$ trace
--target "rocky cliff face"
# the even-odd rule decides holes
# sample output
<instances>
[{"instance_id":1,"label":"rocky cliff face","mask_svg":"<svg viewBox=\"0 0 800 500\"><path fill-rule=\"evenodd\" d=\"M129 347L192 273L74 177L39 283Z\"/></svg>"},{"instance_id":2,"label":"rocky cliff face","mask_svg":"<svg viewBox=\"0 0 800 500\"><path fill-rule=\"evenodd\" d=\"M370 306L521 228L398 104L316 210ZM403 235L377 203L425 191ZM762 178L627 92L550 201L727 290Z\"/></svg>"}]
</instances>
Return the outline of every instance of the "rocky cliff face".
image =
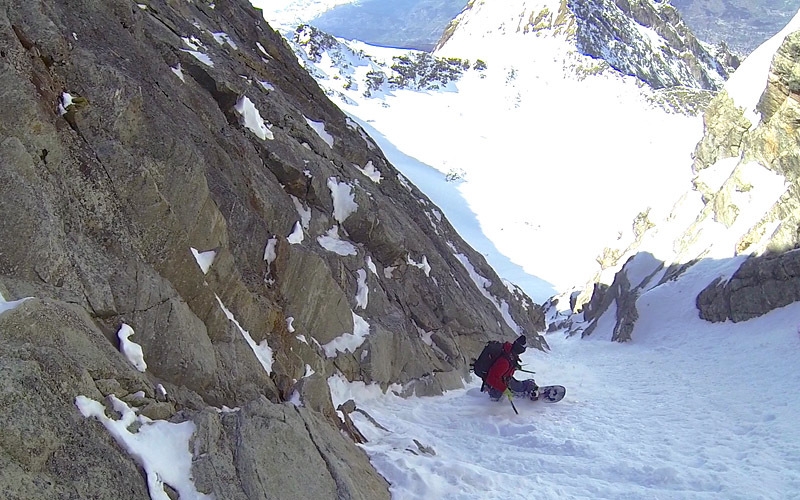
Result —
<instances>
[{"instance_id":1,"label":"rocky cliff face","mask_svg":"<svg viewBox=\"0 0 800 500\"><path fill-rule=\"evenodd\" d=\"M437 46L438 50L455 43L462 36L478 39L490 30L500 30L510 34L524 34L532 37L564 39L579 53L603 61L621 73L637 77L656 89L684 86L716 91L740 62L724 45L712 47L697 40L682 20L677 10L668 3L649 0L539 0L535 2L497 3L480 0L472 0L465 9L449 26ZM482 22L493 18L495 24Z\"/></svg>"},{"instance_id":2,"label":"rocky cliff face","mask_svg":"<svg viewBox=\"0 0 800 500\"><path fill-rule=\"evenodd\" d=\"M126 404L148 418L192 423L192 474L197 492L223 498L388 498L388 485L370 466L365 454L337 430L341 424L325 380L334 374L410 394L432 394L461 385L469 364L487 338L510 338L524 330L532 344L543 349L541 308L513 287L506 287L484 260L463 242L437 208L388 163L373 141L326 98L283 41L244 0L207 2L159 1L11 2L0 0L0 89L5 107L0 124L0 288L5 300L32 298L0 315L1 398L0 485L8 498L147 498L147 489L136 463L94 418L86 419L75 405L79 395L104 404L114 420ZM147 370L139 372L119 351L121 326L133 327L132 340L142 347Z\"/></svg>"},{"instance_id":3,"label":"rocky cliff face","mask_svg":"<svg viewBox=\"0 0 800 500\"><path fill-rule=\"evenodd\" d=\"M713 321L743 321L800 300L800 251L800 208L800 110L800 31L787 36L772 60L768 81L757 107L762 120L752 126L730 99L725 96L719 97L717 105L720 112L706 115L707 129L725 133L708 133L696 150L695 170L701 172L714 162L729 157L740 158L739 165L755 162L785 178L786 189L783 195L737 242L736 249L739 255L753 254L726 283L714 282L698 296L697 304L701 317ZM735 223L737 214L747 209L731 199L731 192L748 188L733 175L727 186L717 192L706 195L713 210L710 216L720 219L727 218L729 224Z\"/></svg>"},{"instance_id":4,"label":"rocky cliff face","mask_svg":"<svg viewBox=\"0 0 800 500\"><path fill-rule=\"evenodd\" d=\"M636 302L642 293L666 283L677 281L692 267L726 254L730 263L716 263L732 268L731 272L698 289L695 303L700 317L709 321L744 321L800 300L800 166L800 132L800 98L798 80L800 73L800 31L787 35L772 59L766 85L755 110L760 114L753 122L750 110L740 107L727 91L721 92L711 103L704 117L706 133L695 149L693 192L677 203L665 222L652 222L644 212L634 224L633 240L627 248L618 251L609 249L603 261L607 268L590 287L572 297L572 310L581 312L581 316L555 319L550 327L563 326L586 335L592 334L604 314L614 314L614 340L629 341L637 315ZM674 252L670 256L657 258L648 250L664 234L673 234L667 241ZM669 224L682 230L670 233ZM697 203L688 201L696 196Z\"/></svg>"}]
</instances>

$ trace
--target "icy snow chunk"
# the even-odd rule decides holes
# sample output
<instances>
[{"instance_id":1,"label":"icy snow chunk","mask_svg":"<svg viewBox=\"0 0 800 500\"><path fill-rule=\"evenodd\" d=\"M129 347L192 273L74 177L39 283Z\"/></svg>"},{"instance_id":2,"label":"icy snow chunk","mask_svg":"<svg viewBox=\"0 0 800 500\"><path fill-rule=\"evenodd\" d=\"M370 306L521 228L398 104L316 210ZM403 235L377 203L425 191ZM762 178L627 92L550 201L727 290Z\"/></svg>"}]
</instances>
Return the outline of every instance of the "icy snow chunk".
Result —
<instances>
[{"instance_id":1,"label":"icy snow chunk","mask_svg":"<svg viewBox=\"0 0 800 500\"><path fill-rule=\"evenodd\" d=\"M173 423L162 420L152 420L144 416L137 415L133 409L113 395L109 396L113 409L122 416L118 421L105 415L105 407L99 402L81 395L75 398L75 405L85 418L93 417L100 421L115 440L142 468L146 475L150 498L156 500L166 500L170 498L164 488L165 483L177 492L179 497L199 500L213 498L197 491L194 485L192 475L192 458L190 440L196 429L192 421ZM134 433L130 430L135 423L141 424Z\"/></svg>"},{"instance_id":2,"label":"icy snow chunk","mask_svg":"<svg viewBox=\"0 0 800 500\"><path fill-rule=\"evenodd\" d=\"M198 50L202 44L200 42L196 37L192 36L193 37L183 37L181 38L184 43L191 49L194 50Z\"/></svg>"},{"instance_id":3,"label":"icy snow chunk","mask_svg":"<svg viewBox=\"0 0 800 500\"><path fill-rule=\"evenodd\" d=\"M249 333L249 332L243 329L232 313L223 303L219 297L215 294L216 300L228 319L233 323L243 336L267 374L272 373L273 352L265 339L261 343L257 344Z\"/></svg>"},{"instance_id":4,"label":"icy snow chunk","mask_svg":"<svg viewBox=\"0 0 800 500\"><path fill-rule=\"evenodd\" d=\"M411 185L403 175L398 173L398 179L402 186L403 185L409 192L413 192Z\"/></svg>"},{"instance_id":5,"label":"icy snow chunk","mask_svg":"<svg viewBox=\"0 0 800 500\"><path fill-rule=\"evenodd\" d=\"M230 36L223 32L219 32L215 33L211 32L212 35L219 45L223 45L226 43L235 50L239 50L237 46Z\"/></svg>"},{"instance_id":6,"label":"icy snow chunk","mask_svg":"<svg viewBox=\"0 0 800 500\"><path fill-rule=\"evenodd\" d=\"M367 145L368 149L373 150L377 149L373 141L366 133L361 126L360 126L354 121L349 117L346 118L346 123L348 127L359 132L362 138Z\"/></svg>"},{"instance_id":7,"label":"icy snow chunk","mask_svg":"<svg viewBox=\"0 0 800 500\"><path fill-rule=\"evenodd\" d=\"M407 259L407 263L422 270L425 273L426 277L430 277L431 266L428 264L427 257L423 255L422 262L418 263L413 260L408 253Z\"/></svg>"},{"instance_id":8,"label":"icy snow chunk","mask_svg":"<svg viewBox=\"0 0 800 500\"><path fill-rule=\"evenodd\" d=\"M382 177L380 171L374 167L373 163L370 159L366 165L362 168L354 164L354 167L371 180L376 183L380 183Z\"/></svg>"},{"instance_id":9,"label":"icy snow chunk","mask_svg":"<svg viewBox=\"0 0 800 500\"><path fill-rule=\"evenodd\" d=\"M367 282L367 272L363 269L359 269L357 272L358 279L357 282L356 305L362 309L366 309L368 302L368 296L369 290Z\"/></svg>"},{"instance_id":10,"label":"icy snow chunk","mask_svg":"<svg viewBox=\"0 0 800 500\"><path fill-rule=\"evenodd\" d=\"M293 227L291 234L286 238L290 244L298 244L303 242L304 236L303 229L300 222L296 222Z\"/></svg>"},{"instance_id":11,"label":"icy snow chunk","mask_svg":"<svg viewBox=\"0 0 800 500\"><path fill-rule=\"evenodd\" d=\"M206 54L198 51L193 50L181 49L181 50L190 54L203 64L210 67L214 67L214 64L210 57Z\"/></svg>"},{"instance_id":12,"label":"icy snow chunk","mask_svg":"<svg viewBox=\"0 0 800 500\"><path fill-rule=\"evenodd\" d=\"M183 82L185 83L185 80L180 63L178 63L177 67L174 68L170 67L171 71Z\"/></svg>"},{"instance_id":13,"label":"icy snow chunk","mask_svg":"<svg viewBox=\"0 0 800 500\"><path fill-rule=\"evenodd\" d=\"M242 96L237 102L234 107L235 111L242 117L242 124L251 131L258 137L263 140L269 139L273 140L274 136L265 123L256 107L248 97Z\"/></svg>"},{"instance_id":14,"label":"icy snow chunk","mask_svg":"<svg viewBox=\"0 0 800 500\"><path fill-rule=\"evenodd\" d=\"M491 280L484 277L479 274L471 263L466 255L458 253L452 254L459 260L467 271L472 280L481 293L494 305L510 328L518 334L522 334L523 330L516 322L511 315L508 303L504 300L499 300L488 291L492 284ZM455 251L455 246L449 241L448 246Z\"/></svg>"},{"instance_id":15,"label":"icy snow chunk","mask_svg":"<svg viewBox=\"0 0 800 500\"><path fill-rule=\"evenodd\" d=\"M377 269L375 265L370 256L367 256L366 260L367 266L374 275L378 276Z\"/></svg>"},{"instance_id":16,"label":"icy snow chunk","mask_svg":"<svg viewBox=\"0 0 800 500\"><path fill-rule=\"evenodd\" d=\"M203 274L207 274L208 271L214 260L216 255L216 251L210 251L200 252L194 248L190 247L191 251L194 256L197 263L202 270Z\"/></svg>"},{"instance_id":17,"label":"icy snow chunk","mask_svg":"<svg viewBox=\"0 0 800 500\"><path fill-rule=\"evenodd\" d=\"M312 128L329 147L333 148L334 140L333 136L326 131L325 126L323 122L316 122L306 117L304 117L309 126Z\"/></svg>"},{"instance_id":18,"label":"icy snow chunk","mask_svg":"<svg viewBox=\"0 0 800 500\"><path fill-rule=\"evenodd\" d=\"M358 208L352 190L352 186L346 182L339 183L336 177L330 177L327 184L333 197L334 209L333 215L336 220L341 223L351 214L355 212Z\"/></svg>"},{"instance_id":19,"label":"icy snow chunk","mask_svg":"<svg viewBox=\"0 0 800 500\"><path fill-rule=\"evenodd\" d=\"M338 234L338 226L333 226L326 234L318 237L317 240L320 245L327 250L328 250L342 256L357 255L357 250L355 246L348 242L340 240Z\"/></svg>"},{"instance_id":20,"label":"icy snow chunk","mask_svg":"<svg viewBox=\"0 0 800 500\"><path fill-rule=\"evenodd\" d=\"M67 109L73 102L73 98L70 93L65 92L61 94L58 106L58 113L60 117L67 113Z\"/></svg>"},{"instance_id":21,"label":"icy snow chunk","mask_svg":"<svg viewBox=\"0 0 800 500\"><path fill-rule=\"evenodd\" d=\"M117 333L120 343L120 350L131 363L141 372L145 372L147 368L144 358L142 347L138 344L129 340L129 337L134 334L134 330L128 325L123 323Z\"/></svg>"},{"instance_id":22,"label":"icy snow chunk","mask_svg":"<svg viewBox=\"0 0 800 500\"><path fill-rule=\"evenodd\" d=\"M263 258L267 263L267 267L269 267L271 263L275 261L276 257L276 253L277 237L274 236L268 240L265 249Z\"/></svg>"},{"instance_id":23,"label":"icy snow chunk","mask_svg":"<svg viewBox=\"0 0 800 500\"><path fill-rule=\"evenodd\" d=\"M326 344L322 346L325 353L328 358L336 357L337 351L346 352L355 352L356 349L363 344L369 332L370 325L362 318L354 313L352 313L354 324L354 333L345 333Z\"/></svg>"},{"instance_id":24,"label":"icy snow chunk","mask_svg":"<svg viewBox=\"0 0 800 500\"><path fill-rule=\"evenodd\" d=\"M0 293L0 314L7 311L11 310L15 308L25 301L31 297L27 297L19 300L9 302L8 303Z\"/></svg>"},{"instance_id":25,"label":"icy snow chunk","mask_svg":"<svg viewBox=\"0 0 800 500\"><path fill-rule=\"evenodd\" d=\"M290 195L296 209L301 220L302 226L305 230L308 230L311 218L311 209L306 207L296 196Z\"/></svg>"}]
</instances>

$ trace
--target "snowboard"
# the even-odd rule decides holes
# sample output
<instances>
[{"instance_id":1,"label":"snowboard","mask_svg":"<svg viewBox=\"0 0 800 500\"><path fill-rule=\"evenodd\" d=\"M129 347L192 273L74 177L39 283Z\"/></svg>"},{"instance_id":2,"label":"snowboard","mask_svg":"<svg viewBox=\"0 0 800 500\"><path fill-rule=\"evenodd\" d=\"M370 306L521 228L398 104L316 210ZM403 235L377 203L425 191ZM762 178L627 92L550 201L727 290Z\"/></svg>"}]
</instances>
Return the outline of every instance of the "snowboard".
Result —
<instances>
[{"instance_id":1,"label":"snowboard","mask_svg":"<svg viewBox=\"0 0 800 500\"><path fill-rule=\"evenodd\" d=\"M540 386L531 396L531 400L536 401L543 401L549 403L554 403L562 400L566 393L566 387L559 385L554 385L550 386Z\"/></svg>"}]
</instances>

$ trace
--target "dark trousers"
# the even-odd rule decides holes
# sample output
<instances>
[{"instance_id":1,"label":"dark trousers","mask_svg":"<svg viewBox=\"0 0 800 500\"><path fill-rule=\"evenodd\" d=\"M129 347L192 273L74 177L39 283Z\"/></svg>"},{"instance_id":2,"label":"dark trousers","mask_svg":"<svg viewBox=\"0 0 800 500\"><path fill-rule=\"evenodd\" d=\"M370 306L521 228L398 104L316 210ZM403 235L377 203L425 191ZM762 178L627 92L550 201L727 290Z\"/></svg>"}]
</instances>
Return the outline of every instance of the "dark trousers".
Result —
<instances>
[{"instance_id":1,"label":"dark trousers","mask_svg":"<svg viewBox=\"0 0 800 500\"><path fill-rule=\"evenodd\" d=\"M511 378L508 382L508 387L514 395L516 397L530 397L531 394L537 387L533 379L521 381ZM503 393L493 388L489 387L489 396L495 401L500 399Z\"/></svg>"}]
</instances>

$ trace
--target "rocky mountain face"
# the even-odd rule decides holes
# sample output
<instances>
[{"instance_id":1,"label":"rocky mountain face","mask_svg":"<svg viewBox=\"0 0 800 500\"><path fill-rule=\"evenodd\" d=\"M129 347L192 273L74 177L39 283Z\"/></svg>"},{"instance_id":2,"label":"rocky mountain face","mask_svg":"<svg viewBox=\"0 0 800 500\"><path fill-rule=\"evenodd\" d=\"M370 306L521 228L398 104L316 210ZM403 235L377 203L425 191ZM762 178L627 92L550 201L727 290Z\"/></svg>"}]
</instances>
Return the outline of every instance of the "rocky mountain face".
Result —
<instances>
[{"instance_id":1,"label":"rocky mountain face","mask_svg":"<svg viewBox=\"0 0 800 500\"><path fill-rule=\"evenodd\" d=\"M638 316L637 301L642 294L659 286L681 280L692 268L714 260L713 246L729 242L731 259L725 266L733 265L731 273L698 287L695 301L698 315L709 322L744 321L800 300L800 134L797 127L800 122L800 31L787 35L772 61L767 82L757 106L760 118L753 122L749 112L736 104L727 91L721 92L712 102L705 114L705 135L696 147L693 169L696 175L693 194L700 202L696 206L681 199L666 221L656 222L643 212L634 224L634 242L621 252L609 249L603 261L608 270L615 270L612 278L606 279L600 274L590 288L572 295L570 307L581 317L555 318L550 327L567 326L584 335L591 335L604 315L613 315L615 341L629 341ZM668 241L674 252L669 259L655 257L648 249L659 233L667 232L669 223L684 228Z\"/></svg>"},{"instance_id":2,"label":"rocky mountain face","mask_svg":"<svg viewBox=\"0 0 800 500\"><path fill-rule=\"evenodd\" d=\"M198 492L221 498L389 498L388 485L370 465L366 455L342 432L344 416L333 407L327 379L334 374L405 394L433 394L462 385L470 363L488 338L511 338L525 330L532 346L544 349L542 309L514 287L503 283L480 255L465 244L438 209L390 165L370 137L326 98L283 40L245 0L183 2L179 0L54 2L0 1L0 88L5 108L0 123L0 288L4 300L29 299L0 315L0 423L0 484L7 498L148 498L148 487L135 458L127 454L95 418L85 418L75 405L78 396L100 402L113 420L124 404L150 419L193 424L191 474ZM142 372L120 353L122 325L129 325L148 365ZM165 489L175 498L177 486L166 484Z\"/></svg>"},{"instance_id":3,"label":"rocky mountain face","mask_svg":"<svg viewBox=\"0 0 800 500\"><path fill-rule=\"evenodd\" d=\"M740 62L723 44L715 47L700 42L682 20L677 10L668 3L649 0L540 0L533 2L518 2L512 5L484 0L472 0L465 9L447 28L436 50L459 44L459 39L479 39L494 29L509 34L541 38L557 38L569 43L577 52L603 61L621 73L637 77L656 89L683 86L716 91ZM494 24L483 22L489 19L494 20Z\"/></svg>"},{"instance_id":4,"label":"rocky mountain face","mask_svg":"<svg viewBox=\"0 0 800 500\"><path fill-rule=\"evenodd\" d=\"M715 108L705 116L707 133L697 148L694 170L700 172L716 161L728 157L739 158L737 167L754 161L785 178L786 189L782 196L737 242L736 250L739 255L752 254L728 282L713 282L698 296L697 304L701 317L710 321L743 321L800 300L800 251L800 208L800 62L800 31L787 36L773 59L766 88L756 108L761 114L761 122L752 127L731 100L724 95L718 98ZM738 214L747 209L732 200L732 193L748 189L735 170L728 182L716 193L703 192L711 216L732 225Z\"/></svg>"}]
</instances>

